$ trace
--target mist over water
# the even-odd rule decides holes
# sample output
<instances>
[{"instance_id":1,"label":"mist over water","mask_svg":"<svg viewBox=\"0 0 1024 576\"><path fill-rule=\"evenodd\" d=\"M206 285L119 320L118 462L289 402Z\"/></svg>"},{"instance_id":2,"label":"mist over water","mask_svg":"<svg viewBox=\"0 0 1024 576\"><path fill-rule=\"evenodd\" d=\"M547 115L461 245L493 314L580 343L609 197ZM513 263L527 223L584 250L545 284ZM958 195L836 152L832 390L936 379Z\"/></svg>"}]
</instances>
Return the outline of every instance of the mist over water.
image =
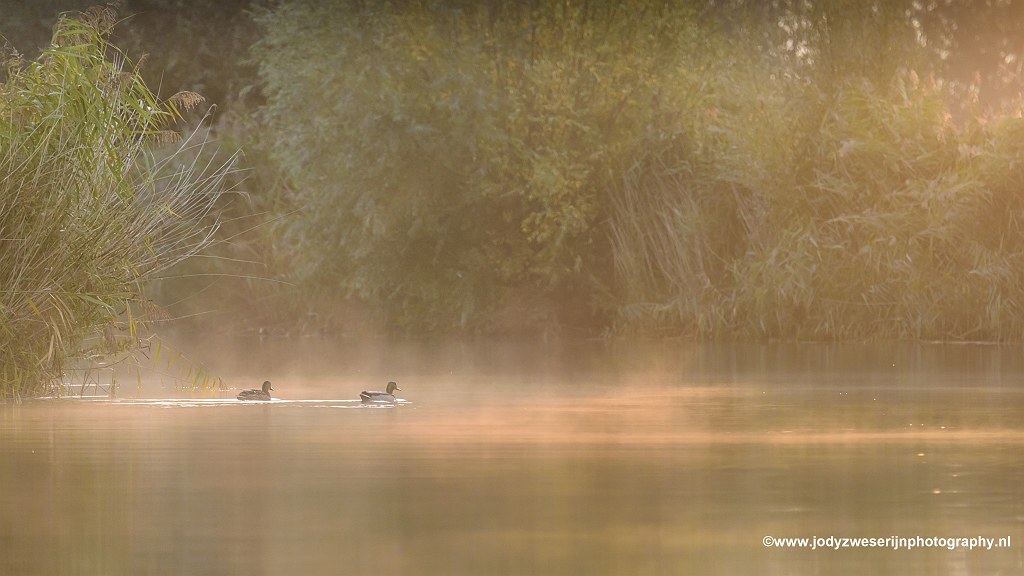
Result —
<instances>
[{"instance_id":1,"label":"mist over water","mask_svg":"<svg viewBox=\"0 0 1024 576\"><path fill-rule=\"evenodd\" d=\"M209 349L204 362L218 361L228 390L190 395L152 380L114 400L43 400L0 408L0 574L794 574L946 574L1020 572L1024 538L1024 465L1018 457L1024 445L1024 363L1010 347L949 345L697 345L674 342L360 342L309 339L250 341L233 351ZM832 550L764 547L763 537L1011 537L1012 546L990 550L872 548ZM402 404L367 408L357 400L361 389L382 389L389 379L400 383ZM242 403L232 399L239 389L257 387L265 378L274 382L273 403Z\"/></svg>"}]
</instances>

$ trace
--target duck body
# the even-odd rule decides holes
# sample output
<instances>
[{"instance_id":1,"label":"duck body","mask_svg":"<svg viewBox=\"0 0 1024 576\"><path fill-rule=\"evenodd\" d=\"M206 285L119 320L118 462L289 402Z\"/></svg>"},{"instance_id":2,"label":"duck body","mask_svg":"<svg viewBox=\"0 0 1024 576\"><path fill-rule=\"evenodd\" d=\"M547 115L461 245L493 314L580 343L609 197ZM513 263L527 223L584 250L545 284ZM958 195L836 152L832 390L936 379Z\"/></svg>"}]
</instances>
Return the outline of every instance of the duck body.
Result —
<instances>
[{"instance_id":1,"label":"duck body","mask_svg":"<svg viewBox=\"0 0 1024 576\"><path fill-rule=\"evenodd\" d=\"M386 391L364 391L360 393L361 400L365 403L371 402L384 403L392 403L396 402L396 397L392 394L396 390L401 390L394 381L390 381L387 385Z\"/></svg>"},{"instance_id":2,"label":"duck body","mask_svg":"<svg viewBox=\"0 0 1024 576\"><path fill-rule=\"evenodd\" d=\"M242 400L267 401L273 400L268 391L274 390L272 389L270 381L265 381L263 384L262 389L256 389L244 390L237 395L237 399Z\"/></svg>"}]
</instances>

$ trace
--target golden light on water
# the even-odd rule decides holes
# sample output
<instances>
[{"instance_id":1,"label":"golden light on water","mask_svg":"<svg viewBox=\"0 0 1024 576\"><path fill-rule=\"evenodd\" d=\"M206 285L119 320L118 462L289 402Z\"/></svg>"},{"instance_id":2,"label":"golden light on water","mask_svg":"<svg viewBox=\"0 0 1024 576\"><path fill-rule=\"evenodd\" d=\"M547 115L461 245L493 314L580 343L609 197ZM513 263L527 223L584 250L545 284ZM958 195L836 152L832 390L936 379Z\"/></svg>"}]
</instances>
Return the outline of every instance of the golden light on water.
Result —
<instances>
[{"instance_id":1,"label":"golden light on water","mask_svg":"<svg viewBox=\"0 0 1024 576\"><path fill-rule=\"evenodd\" d=\"M1017 533L1015 516L1002 513L1020 497L1024 468L1008 464L1024 442L1023 396L999 384L1004 374L996 369L956 386L956 368L992 361L996 348L934 350L935 358L899 372L863 370L850 382L849 367L806 370L809 364L873 357L861 348L795 349L797 359L769 347L734 356L732 349L625 348L611 353L601 345L577 347L543 364L527 361L529 345L482 372L476 358L493 357L486 345L472 349L421 344L381 352L389 365L420 376L398 376L404 402L392 407L365 407L356 397L365 380L332 376L335 364L306 365L274 378L275 401L239 403L231 390L179 400L151 389L145 397L110 400L50 400L3 408L0 419L0 532L11 545L0 561L0 571L23 574L29 565L53 574L65 562L104 570L197 572L199 563L222 575L299 569L307 574L335 574L339 565L356 572L561 574L581 567L594 574L689 572L716 574L786 572L825 561L852 575L885 562L892 551L863 551L824 559L804 551L769 550L761 543L765 534L927 534L941 530ZM924 575L946 550L900 557L899 565ZM1012 551L997 550L977 559L985 568L1004 564ZM270 348L250 370L282 365ZM943 364L947 382L938 388L921 385L935 379L934 363ZM351 350L368 365L375 361L366 350ZM823 373L841 374L842 384L820 379ZM261 381L242 373L228 382ZM188 559L174 553L181 545L191 550ZM751 375L774 374L772 384ZM21 530L3 533L17 518Z\"/></svg>"}]
</instances>

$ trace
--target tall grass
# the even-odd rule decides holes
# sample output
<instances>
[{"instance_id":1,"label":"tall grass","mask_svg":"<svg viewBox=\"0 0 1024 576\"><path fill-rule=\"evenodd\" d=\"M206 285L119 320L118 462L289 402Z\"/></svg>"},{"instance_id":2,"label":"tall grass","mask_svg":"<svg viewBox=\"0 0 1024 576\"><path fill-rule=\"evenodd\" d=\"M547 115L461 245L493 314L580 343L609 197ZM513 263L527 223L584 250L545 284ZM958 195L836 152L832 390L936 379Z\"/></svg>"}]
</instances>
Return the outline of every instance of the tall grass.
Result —
<instances>
[{"instance_id":1,"label":"tall grass","mask_svg":"<svg viewBox=\"0 0 1024 576\"><path fill-rule=\"evenodd\" d=\"M93 8L75 18L63 16L55 28L52 45L34 62L9 61L7 79L0 88L0 400L62 392L63 373L76 360L92 355L130 351L138 346L141 323L153 314L141 282L193 254L211 240L218 224L208 216L231 165L178 164L175 152L156 159L152 152L157 145L177 141L178 151L204 143L184 141L171 128L184 111L202 102L200 95L183 91L162 102L143 84L137 65L107 41L116 16L108 9Z\"/></svg>"},{"instance_id":2,"label":"tall grass","mask_svg":"<svg viewBox=\"0 0 1024 576\"><path fill-rule=\"evenodd\" d=\"M830 91L768 73L747 87L733 76L721 80L759 104L754 123L748 106L737 106L727 92L711 90L705 107L715 111L713 120L702 119L657 154L643 153L616 193L610 231L618 278L620 327L710 337L733 336L793 339L954 339L1015 340L1024 337L1024 200L1020 197L1024 176L1019 160L1024 123L1019 113L979 116L958 124L952 123L947 92L906 69L895 71L883 87L853 76ZM785 95L803 91L801 99Z\"/></svg>"}]
</instances>

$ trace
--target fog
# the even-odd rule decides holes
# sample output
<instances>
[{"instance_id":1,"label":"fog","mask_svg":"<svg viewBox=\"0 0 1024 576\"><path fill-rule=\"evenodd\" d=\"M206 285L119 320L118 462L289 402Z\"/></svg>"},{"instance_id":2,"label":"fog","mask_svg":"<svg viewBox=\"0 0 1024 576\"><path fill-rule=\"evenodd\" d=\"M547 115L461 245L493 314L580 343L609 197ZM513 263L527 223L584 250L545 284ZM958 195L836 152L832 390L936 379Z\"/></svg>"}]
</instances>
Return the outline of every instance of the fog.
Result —
<instances>
[{"instance_id":1,"label":"fog","mask_svg":"<svg viewBox=\"0 0 1024 576\"><path fill-rule=\"evenodd\" d=\"M1015 385L1024 370L1014 349L994 346L710 345L674 343L342 341L284 339L204 351L232 369L224 390L186 391L146 382L140 395L123 388L118 398L38 400L6 407L0 413L0 531L4 546L0 572L16 574L109 573L269 574L404 573L410 574L597 573L919 574L989 572L1019 561L1012 547L970 551L880 549L816 551L764 547L764 536L1023 536L1017 510L1024 474L1017 455L1024 440L1024 398ZM357 392L396 379L402 388L398 405L366 407ZM273 402L238 402L234 394L267 378L275 382Z\"/></svg>"}]
</instances>

